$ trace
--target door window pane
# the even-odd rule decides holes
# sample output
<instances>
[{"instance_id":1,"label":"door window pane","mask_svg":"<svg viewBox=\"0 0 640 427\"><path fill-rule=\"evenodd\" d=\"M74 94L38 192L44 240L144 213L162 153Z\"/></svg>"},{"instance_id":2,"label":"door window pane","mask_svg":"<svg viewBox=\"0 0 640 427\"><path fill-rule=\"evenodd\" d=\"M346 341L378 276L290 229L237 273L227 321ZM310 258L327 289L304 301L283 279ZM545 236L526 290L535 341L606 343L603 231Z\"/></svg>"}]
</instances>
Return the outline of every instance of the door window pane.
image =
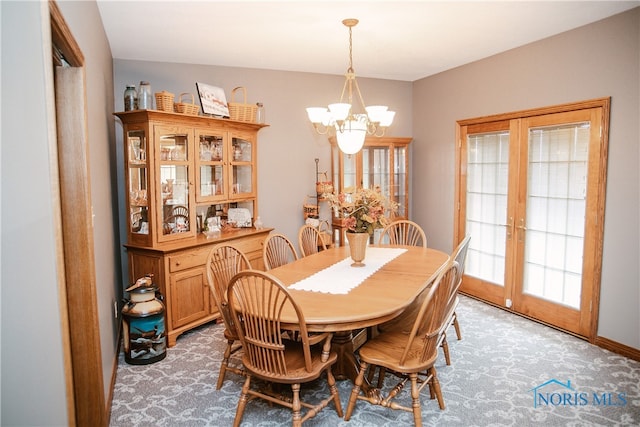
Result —
<instances>
[{"instance_id":1,"label":"door window pane","mask_svg":"<svg viewBox=\"0 0 640 427\"><path fill-rule=\"evenodd\" d=\"M498 285L504 286L504 264L505 260L507 196L508 186L509 132L497 132L497 133L469 135L467 144L466 230L472 237L467 256L466 274L491 282Z\"/></svg>"},{"instance_id":2,"label":"door window pane","mask_svg":"<svg viewBox=\"0 0 640 427\"><path fill-rule=\"evenodd\" d=\"M555 127L535 128L529 130L529 153L528 167L525 256L523 291L534 296L578 309L580 305L581 275L586 198L586 180L588 149L590 130L588 122Z\"/></svg>"}]
</instances>

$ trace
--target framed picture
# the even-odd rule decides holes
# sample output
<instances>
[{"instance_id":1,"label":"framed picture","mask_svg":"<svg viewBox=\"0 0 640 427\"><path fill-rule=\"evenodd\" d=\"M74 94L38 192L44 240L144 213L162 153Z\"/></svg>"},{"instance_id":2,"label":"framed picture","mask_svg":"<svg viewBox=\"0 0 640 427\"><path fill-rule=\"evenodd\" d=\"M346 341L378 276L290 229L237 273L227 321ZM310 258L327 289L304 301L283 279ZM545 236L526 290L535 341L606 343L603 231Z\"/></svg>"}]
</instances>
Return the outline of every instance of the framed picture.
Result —
<instances>
[{"instance_id":1,"label":"framed picture","mask_svg":"<svg viewBox=\"0 0 640 427\"><path fill-rule=\"evenodd\" d=\"M229 112L224 90L218 87L198 82L196 82L196 85L203 113L223 117L229 117Z\"/></svg>"}]
</instances>

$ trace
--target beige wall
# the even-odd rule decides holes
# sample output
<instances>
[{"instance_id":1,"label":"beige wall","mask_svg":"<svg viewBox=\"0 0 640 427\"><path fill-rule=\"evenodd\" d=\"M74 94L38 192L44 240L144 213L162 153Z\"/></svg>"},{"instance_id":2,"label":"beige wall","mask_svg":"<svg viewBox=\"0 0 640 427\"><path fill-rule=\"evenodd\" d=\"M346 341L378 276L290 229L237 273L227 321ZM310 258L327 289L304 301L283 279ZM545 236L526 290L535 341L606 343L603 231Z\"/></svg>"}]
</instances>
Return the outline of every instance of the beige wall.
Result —
<instances>
[{"instance_id":1,"label":"beige wall","mask_svg":"<svg viewBox=\"0 0 640 427\"><path fill-rule=\"evenodd\" d=\"M640 7L620 15L418 81L414 83L413 211L415 220L426 228L430 245L447 250L452 249L454 192L454 154L455 124L457 120L603 97L611 96L611 110L609 156L605 219L599 335L640 350L640 320L639 231L640 213L639 208L640 180L639 176L640 58Z\"/></svg>"}]
</instances>

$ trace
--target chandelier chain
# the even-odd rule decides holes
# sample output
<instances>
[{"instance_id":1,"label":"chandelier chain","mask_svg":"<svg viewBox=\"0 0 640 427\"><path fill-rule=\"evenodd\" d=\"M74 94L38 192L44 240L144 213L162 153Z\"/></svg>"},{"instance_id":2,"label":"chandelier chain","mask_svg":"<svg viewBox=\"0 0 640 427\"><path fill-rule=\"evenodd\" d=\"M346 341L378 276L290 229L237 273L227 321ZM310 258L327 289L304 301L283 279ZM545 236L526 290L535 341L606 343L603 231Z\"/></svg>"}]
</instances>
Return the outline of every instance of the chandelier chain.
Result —
<instances>
[{"instance_id":1,"label":"chandelier chain","mask_svg":"<svg viewBox=\"0 0 640 427\"><path fill-rule=\"evenodd\" d=\"M349 30L349 65L348 72L352 73L354 72L353 67L353 61L352 56L353 51L352 42L352 28L350 25Z\"/></svg>"}]
</instances>

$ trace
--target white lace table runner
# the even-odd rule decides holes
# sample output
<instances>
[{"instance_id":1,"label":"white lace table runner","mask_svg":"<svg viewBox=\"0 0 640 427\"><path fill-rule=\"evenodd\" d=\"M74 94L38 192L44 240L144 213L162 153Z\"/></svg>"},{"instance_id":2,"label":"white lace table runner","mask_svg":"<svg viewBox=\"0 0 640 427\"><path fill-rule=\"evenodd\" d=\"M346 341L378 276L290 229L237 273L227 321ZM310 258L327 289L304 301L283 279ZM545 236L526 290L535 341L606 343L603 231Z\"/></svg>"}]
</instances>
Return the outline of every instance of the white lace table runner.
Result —
<instances>
[{"instance_id":1,"label":"white lace table runner","mask_svg":"<svg viewBox=\"0 0 640 427\"><path fill-rule=\"evenodd\" d=\"M398 248L390 248L368 247L366 251L366 256L364 261L365 267L350 267L353 262L349 257L289 286L289 289L311 291L334 294L346 294L351 290L359 285L383 266L406 251L408 249Z\"/></svg>"}]
</instances>

